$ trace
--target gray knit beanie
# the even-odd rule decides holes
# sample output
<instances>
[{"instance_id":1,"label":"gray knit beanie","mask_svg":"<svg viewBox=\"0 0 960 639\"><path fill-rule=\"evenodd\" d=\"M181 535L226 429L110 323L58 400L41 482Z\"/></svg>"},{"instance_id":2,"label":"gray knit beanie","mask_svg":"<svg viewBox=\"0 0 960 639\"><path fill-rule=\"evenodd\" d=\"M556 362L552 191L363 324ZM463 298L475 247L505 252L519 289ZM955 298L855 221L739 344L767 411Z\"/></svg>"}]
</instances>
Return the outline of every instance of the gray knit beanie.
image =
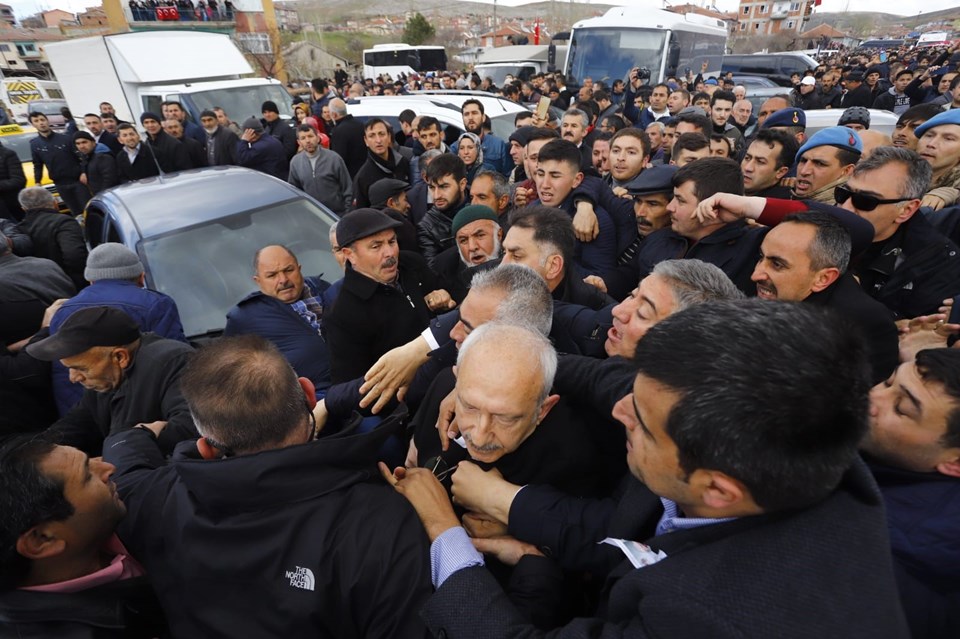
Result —
<instances>
[{"instance_id":1,"label":"gray knit beanie","mask_svg":"<svg viewBox=\"0 0 960 639\"><path fill-rule=\"evenodd\" d=\"M125 246L119 243L104 243L91 250L88 256L84 273L84 278L88 281L93 282L101 280L131 280L144 273L144 268L137 255Z\"/></svg>"}]
</instances>

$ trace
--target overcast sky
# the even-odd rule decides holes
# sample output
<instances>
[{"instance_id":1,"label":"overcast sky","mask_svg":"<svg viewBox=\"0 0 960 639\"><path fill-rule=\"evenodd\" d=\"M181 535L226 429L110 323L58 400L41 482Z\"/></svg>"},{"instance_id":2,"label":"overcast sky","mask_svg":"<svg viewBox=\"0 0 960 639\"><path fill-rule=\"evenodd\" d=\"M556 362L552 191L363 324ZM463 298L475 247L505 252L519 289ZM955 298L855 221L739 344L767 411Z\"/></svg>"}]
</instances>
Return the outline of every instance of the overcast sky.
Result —
<instances>
[{"instance_id":1,"label":"overcast sky","mask_svg":"<svg viewBox=\"0 0 960 639\"><path fill-rule=\"evenodd\" d=\"M876 9L881 4L886 12L907 15L916 15L921 9L925 12L936 11L952 7L960 6L960 0L903 0L879 2L875 0L823 0L823 4L814 11L819 12L836 12L848 9L852 11L867 11ZM5 0L6 4L11 5L18 18L24 17L42 10L59 8L72 12L83 11L86 6L99 6L99 3L89 0ZM627 6L662 7L663 3L658 0L626 0L622 2L596 2L600 4L614 4ZM739 6L739 0L716 0L717 8L727 11L734 10ZM499 5L514 6L529 4L528 0L497 0ZM705 0L671 0L671 4L682 4L689 2L703 5ZM492 5L494 0L476 0Z\"/></svg>"}]
</instances>

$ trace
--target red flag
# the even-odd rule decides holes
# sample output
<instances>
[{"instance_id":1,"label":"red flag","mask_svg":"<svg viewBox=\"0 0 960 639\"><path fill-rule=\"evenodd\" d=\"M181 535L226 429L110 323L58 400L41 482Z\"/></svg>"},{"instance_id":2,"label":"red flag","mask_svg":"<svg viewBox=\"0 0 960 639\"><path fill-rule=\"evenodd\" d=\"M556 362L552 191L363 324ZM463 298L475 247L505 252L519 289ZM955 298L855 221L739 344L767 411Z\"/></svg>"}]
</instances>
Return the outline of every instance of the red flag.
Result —
<instances>
[{"instance_id":1,"label":"red flag","mask_svg":"<svg viewBox=\"0 0 960 639\"><path fill-rule=\"evenodd\" d=\"M534 43L535 45L539 45L540 39L540 30L539 19L538 19L535 26L534 37Z\"/></svg>"},{"instance_id":2,"label":"red flag","mask_svg":"<svg viewBox=\"0 0 960 639\"><path fill-rule=\"evenodd\" d=\"M814 7L819 6L822 4L822 0L814 0Z\"/></svg>"}]
</instances>

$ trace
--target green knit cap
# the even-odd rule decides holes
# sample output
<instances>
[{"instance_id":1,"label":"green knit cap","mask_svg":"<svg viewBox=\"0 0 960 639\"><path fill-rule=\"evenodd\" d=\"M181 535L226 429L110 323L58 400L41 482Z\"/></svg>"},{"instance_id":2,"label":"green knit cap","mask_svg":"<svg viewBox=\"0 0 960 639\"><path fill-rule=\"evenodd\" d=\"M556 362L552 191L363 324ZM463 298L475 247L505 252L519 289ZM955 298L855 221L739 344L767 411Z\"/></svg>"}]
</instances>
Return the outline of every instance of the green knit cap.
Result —
<instances>
[{"instance_id":1,"label":"green knit cap","mask_svg":"<svg viewBox=\"0 0 960 639\"><path fill-rule=\"evenodd\" d=\"M462 227L479 220L490 220L499 223L499 219L495 212L489 207L482 205L469 205L460 210L455 216L452 221L452 233L454 237Z\"/></svg>"}]
</instances>

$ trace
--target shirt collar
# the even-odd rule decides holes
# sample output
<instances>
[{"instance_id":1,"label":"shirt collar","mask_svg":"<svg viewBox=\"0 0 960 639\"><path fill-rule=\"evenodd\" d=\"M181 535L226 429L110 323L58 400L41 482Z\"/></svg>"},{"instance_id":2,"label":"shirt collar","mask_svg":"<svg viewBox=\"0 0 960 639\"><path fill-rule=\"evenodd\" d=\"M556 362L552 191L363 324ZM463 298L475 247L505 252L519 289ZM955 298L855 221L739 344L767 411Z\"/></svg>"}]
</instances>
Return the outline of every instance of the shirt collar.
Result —
<instances>
[{"instance_id":1,"label":"shirt collar","mask_svg":"<svg viewBox=\"0 0 960 639\"><path fill-rule=\"evenodd\" d=\"M697 518L684 516L675 502L663 497L659 497L664 507L664 512L659 521L656 528L656 535L660 535L679 530L689 529L732 521L734 517L724 518Z\"/></svg>"}]
</instances>

